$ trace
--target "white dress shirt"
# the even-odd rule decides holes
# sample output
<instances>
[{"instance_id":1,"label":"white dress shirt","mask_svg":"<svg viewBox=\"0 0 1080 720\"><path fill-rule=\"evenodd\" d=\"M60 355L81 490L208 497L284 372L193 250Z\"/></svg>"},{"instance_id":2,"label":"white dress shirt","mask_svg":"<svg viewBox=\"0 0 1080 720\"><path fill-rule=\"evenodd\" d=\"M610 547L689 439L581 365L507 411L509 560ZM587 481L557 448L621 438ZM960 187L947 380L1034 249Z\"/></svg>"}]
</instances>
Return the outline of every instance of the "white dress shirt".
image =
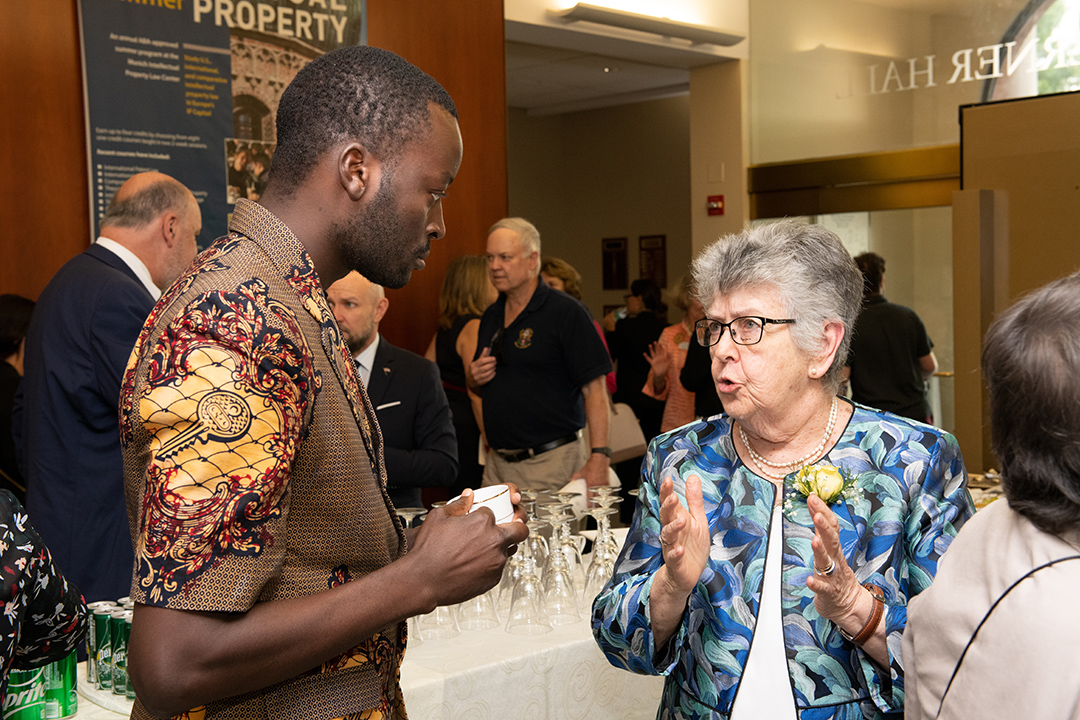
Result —
<instances>
[{"instance_id":1,"label":"white dress shirt","mask_svg":"<svg viewBox=\"0 0 1080 720\"><path fill-rule=\"evenodd\" d=\"M358 366L360 377L366 389L369 385L370 378L376 352L378 348L380 337L378 333L375 333L375 337L368 347L355 356L355 360Z\"/></svg>"},{"instance_id":2,"label":"white dress shirt","mask_svg":"<svg viewBox=\"0 0 1080 720\"><path fill-rule=\"evenodd\" d=\"M105 237L98 237L96 243L118 256L135 274L156 302L160 299L162 292L153 282L150 272L142 261L130 250L117 242Z\"/></svg>"}]
</instances>

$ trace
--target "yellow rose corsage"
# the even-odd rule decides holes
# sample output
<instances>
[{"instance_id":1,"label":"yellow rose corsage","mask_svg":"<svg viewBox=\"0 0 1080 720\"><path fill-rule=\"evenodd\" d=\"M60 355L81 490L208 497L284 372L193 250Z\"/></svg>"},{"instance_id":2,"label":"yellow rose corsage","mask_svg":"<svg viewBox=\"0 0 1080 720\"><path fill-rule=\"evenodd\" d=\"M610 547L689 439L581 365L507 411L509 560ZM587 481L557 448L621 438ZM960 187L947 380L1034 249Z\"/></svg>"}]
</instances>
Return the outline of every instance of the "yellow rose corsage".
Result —
<instances>
[{"instance_id":1,"label":"yellow rose corsage","mask_svg":"<svg viewBox=\"0 0 1080 720\"><path fill-rule=\"evenodd\" d=\"M810 494L815 494L827 504L831 505L842 497L851 501L861 497L861 491L857 486L857 478L842 468L826 465L805 466L785 479L785 488L791 488L795 492L785 492L784 506L789 512L792 508L792 501L795 496L801 496L803 503Z\"/></svg>"}]
</instances>

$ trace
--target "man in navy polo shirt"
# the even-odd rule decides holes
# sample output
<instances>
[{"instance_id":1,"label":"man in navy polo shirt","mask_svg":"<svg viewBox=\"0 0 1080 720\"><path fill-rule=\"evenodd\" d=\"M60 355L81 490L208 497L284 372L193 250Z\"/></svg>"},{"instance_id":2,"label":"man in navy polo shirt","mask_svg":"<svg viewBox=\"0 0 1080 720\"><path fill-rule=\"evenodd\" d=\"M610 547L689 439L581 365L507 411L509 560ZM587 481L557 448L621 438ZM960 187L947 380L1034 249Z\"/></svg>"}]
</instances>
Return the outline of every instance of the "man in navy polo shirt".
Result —
<instances>
[{"instance_id":1,"label":"man in navy polo shirt","mask_svg":"<svg viewBox=\"0 0 1080 720\"><path fill-rule=\"evenodd\" d=\"M487 456L483 485L513 482L523 489L558 489L574 478L584 477L588 486L607 485L610 460L604 380L612 365L586 308L579 301L539 281L540 237L536 227L522 218L506 218L496 223L488 233L487 257L491 281L501 295L483 314L478 335L477 354L469 368L469 385L482 396L484 425L491 451ZM591 442L587 445L581 430L587 425Z\"/></svg>"}]
</instances>

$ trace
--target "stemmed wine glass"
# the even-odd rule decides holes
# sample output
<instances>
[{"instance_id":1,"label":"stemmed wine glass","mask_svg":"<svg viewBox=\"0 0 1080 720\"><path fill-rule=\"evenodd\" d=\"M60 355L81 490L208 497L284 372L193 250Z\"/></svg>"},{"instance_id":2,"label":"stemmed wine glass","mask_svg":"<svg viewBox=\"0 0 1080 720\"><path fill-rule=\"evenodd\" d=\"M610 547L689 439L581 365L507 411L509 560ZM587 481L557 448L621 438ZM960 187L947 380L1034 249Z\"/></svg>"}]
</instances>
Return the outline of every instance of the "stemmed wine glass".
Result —
<instances>
[{"instance_id":1,"label":"stemmed wine glass","mask_svg":"<svg viewBox=\"0 0 1080 720\"><path fill-rule=\"evenodd\" d=\"M589 607L594 599L614 573L614 566L618 551L618 544L611 529L608 517L616 512L615 507L594 507L588 512L596 519L598 528L596 539L593 546L592 558L586 576L582 597L582 604L585 608Z\"/></svg>"},{"instance_id":2,"label":"stemmed wine glass","mask_svg":"<svg viewBox=\"0 0 1080 720\"><path fill-rule=\"evenodd\" d=\"M545 605L549 620L554 624L568 624L581 619L573 575L574 571L575 555L571 553L574 545L571 538L569 547L566 542L565 523L571 517L566 510L550 516L548 521L560 528L553 540L555 549L549 554L543 570L542 582Z\"/></svg>"},{"instance_id":3,"label":"stemmed wine glass","mask_svg":"<svg viewBox=\"0 0 1080 720\"><path fill-rule=\"evenodd\" d=\"M433 612L420 616L418 624L420 631L425 639L446 639L458 636L460 632L454 607L450 606L437 606Z\"/></svg>"},{"instance_id":4,"label":"stemmed wine glass","mask_svg":"<svg viewBox=\"0 0 1080 720\"><path fill-rule=\"evenodd\" d=\"M503 609L508 609L515 586L523 573L524 559L527 554L534 559L538 557L547 559L548 547L547 542L540 531L549 524L541 519L534 517L530 513L530 518L527 523L530 533L523 546L519 546L519 551L510 557L504 567L502 578L497 588L497 605Z\"/></svg>"},{"instance_id":5,"label":"stemmed wine glass","mask_svg":"<svg viewBox=\"0 0 1080 720\"><path fill-rule=\"evenodd\" d=\"M395 508L397 513L401 517L404 527L407 529L413 526L413 521L418 517L425 515L429 511L425 508L421 507L406 507L404 508Z\"/></svg>"},{"instance_id":6,"label":"stemmed wine glass","mask_svg":"<svg viewBox=\"0 0 1080 720\"><path fill-rule=\"evenodd\" d=\"M459 624L463 629L474 630L489 629L498 626L500 622L496 606L498 588L494 588L458 605Z\"/></svg>"},{"instance_id":7,"label":"stemmed wine glass","mask_svg":"<svg viewBox=\"0 0 1080 720\"><path fill-rule=\"evenodd\" d=\"M521 574L514 585L506 628L508 633L533 635L550 632L552 628L546 613L543 588L537 572L536 562L527 545L521 550L522 559Z\"/></svg>"},{"instance_id":8,"label":"stemmed wine glass","mask_svg":"<svg viewBox=\"0 0 1080 720\"><path fill-rule=\"evenodd\" d=\"M564 553L570 564L572 573L576 573L583 565L581 554L584 544L579 545L577 539L570 532L569 521L574 518L571 506L566 503L556 503L545 506L545 510L549 515L549 519L554 529L551 543L552 553L559 552Z\"/></svg>"}]
</instances>

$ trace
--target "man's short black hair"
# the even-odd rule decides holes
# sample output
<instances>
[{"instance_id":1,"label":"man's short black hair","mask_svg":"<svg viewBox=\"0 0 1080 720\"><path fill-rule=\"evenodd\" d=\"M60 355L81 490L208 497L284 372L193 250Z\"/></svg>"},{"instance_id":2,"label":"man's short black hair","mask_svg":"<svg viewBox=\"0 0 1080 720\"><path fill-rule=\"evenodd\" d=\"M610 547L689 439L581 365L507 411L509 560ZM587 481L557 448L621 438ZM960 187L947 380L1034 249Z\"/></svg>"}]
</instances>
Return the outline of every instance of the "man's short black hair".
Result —
<instances>
[{"instance_id":1,"label":"man's short black hair","mask_svg":"<svg viewBox=\"0 0 1080 720\"><path fill-rule=\"evenodd\" d=\"M876 253L866 252L854 258L855 262L864 277L864 296L879 294L885 269L885 259Z\"/></svg>"},{"instance_id":2,"label":"man's short black hair","mask_svg":"<svg viewBox=\"0 0 1080 720\"><path fill-rule=\"evenodd\" d=\"M32 313L36 302L15 294L2 294L0 298L0 361L15 353L18 349L19 345L25 337L29 327Z\"/></svg>"},{"instance_id":3,"label":"man's short black hair","mask_svg":"<svg viewBox=\"0 0 1080 720\"><path fill-rule=\"evenodd\" d=\"M318 160L333 144L346 140L356 140L385 162L392 164L395 153L429 123L429 103L436 103L457 119L457 111L452 99L440 84L418 68L394 53L370 46L345 46L321 56L302 69L283 93L277 111L277 147L271 168L270 183L277 191L288 193L306 178Z\"/></svg>"}]
</instances>

